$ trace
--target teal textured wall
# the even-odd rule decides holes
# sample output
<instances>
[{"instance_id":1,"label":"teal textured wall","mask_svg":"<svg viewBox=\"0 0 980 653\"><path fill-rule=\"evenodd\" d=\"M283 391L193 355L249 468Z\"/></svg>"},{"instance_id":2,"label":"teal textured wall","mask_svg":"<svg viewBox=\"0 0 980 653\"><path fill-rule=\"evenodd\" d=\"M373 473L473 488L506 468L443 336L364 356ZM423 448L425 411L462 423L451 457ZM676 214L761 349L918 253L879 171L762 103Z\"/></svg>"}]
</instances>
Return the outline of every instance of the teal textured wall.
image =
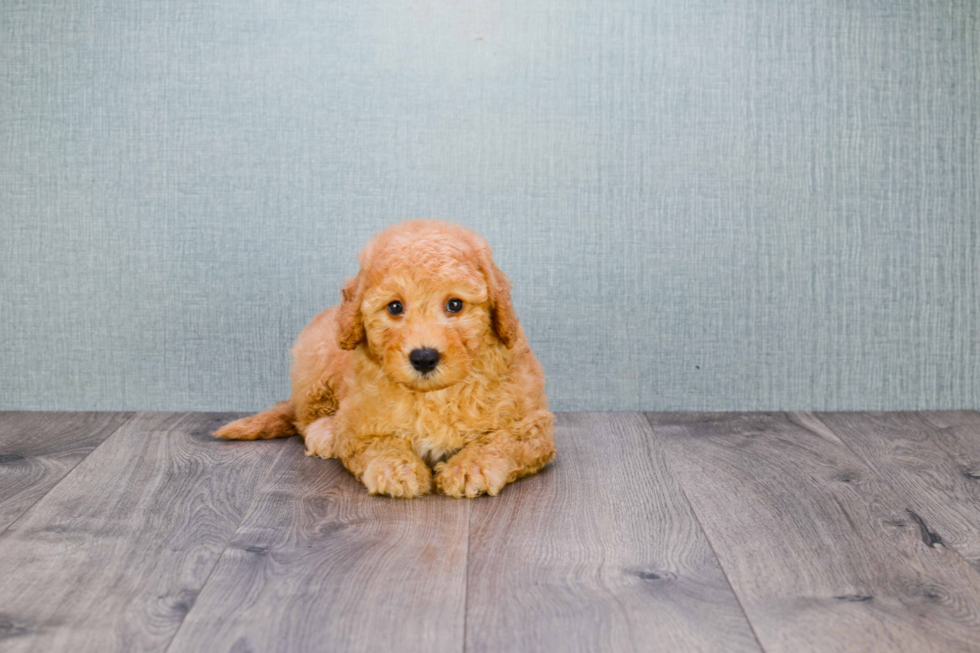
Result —
<instances>
[{"instance_id":1,"label":"teal textured wall","mask_svg":"<svg viewBox=\"0 0 980 653\"><path fill-rule=\"evenodd\" d=\"M257 409L287 395L288 346L309 318L338 299L342 278L355 272L354 255L374 230L408 217L442 217L484 233L513 282L518 313L547 374L553 407L560 410L980 408L980 129L980 8L973 0L923 1L571 0L342 2L130 0L45 2L33 0L0 5L0 404L2 409Z\"/></svg>"}]
</instances>

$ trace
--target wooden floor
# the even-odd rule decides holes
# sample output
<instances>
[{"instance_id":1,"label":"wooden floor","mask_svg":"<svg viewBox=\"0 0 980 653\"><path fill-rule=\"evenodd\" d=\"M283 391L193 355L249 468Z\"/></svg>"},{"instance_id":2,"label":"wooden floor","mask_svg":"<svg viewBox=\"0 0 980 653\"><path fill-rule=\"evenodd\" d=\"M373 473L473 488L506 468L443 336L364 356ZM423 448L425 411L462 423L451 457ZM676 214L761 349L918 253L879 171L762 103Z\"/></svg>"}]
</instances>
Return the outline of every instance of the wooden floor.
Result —
<instances>
[{"instance_id":1,"label":"wooden floor","mask_svg":"<svg viewBox=\"0 0 980 653\"><path fill-rule=\"evenodd\" d=\"M980 651L980 413L965 411L863 414L763 413L715 414L566 413L558 416L558 458L544 473L515 483L494 499L456 500L435 496L409 501L370 497L337 462L307 458L297 438L262 442L219 442L206 435L235 414L0 413L0 651L235 651L771 651Z\"/></svg>"}]
</instances>

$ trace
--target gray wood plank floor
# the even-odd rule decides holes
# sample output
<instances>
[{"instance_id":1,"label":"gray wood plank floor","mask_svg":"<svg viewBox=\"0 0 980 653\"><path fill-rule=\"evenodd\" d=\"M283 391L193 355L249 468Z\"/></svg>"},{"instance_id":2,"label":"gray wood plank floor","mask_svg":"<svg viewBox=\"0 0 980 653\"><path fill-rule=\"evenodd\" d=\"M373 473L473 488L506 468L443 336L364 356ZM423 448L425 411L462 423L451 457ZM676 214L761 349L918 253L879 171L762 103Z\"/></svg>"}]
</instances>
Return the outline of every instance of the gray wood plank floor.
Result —
<instances>
[{"instance_id":1,"label":"gray wood plank floor","mask_svg":"<svg viewBox=\"0 0 980 653\"><path fill-rule=\"evenodd\" d=\"M967 560L976 570L980 571L980 421L973 412L943 412L851 414L823 414L816 417L857 454L861 460L888 481L915 514L928 516L928 526L947 546L951 546Z\"/></svg>"},{"instance_id":2,"label":"gray wood plank floor","mask_svg":"<svg viewBox=\"0 0 980 653\"><path fill-rule=\"evenodd\" d=\"M174 641L171 651L382 651L407 650L434 651L461 650L463 638L467 533L470 503L429 496L410 501L371 497L337 461L305 457L303 444L294 437L278 461Z\"/></svg>"},{"instance_id":3,"label":"gray wood plank floor","mask_svg":"<svg viewBox=\"0 0 980 653\"><path fill-rule=\"evenodd\" d=\"M802 414L649 415L657 439L662 442L714 549L766 652L826 651L977 651L980 644L980 577L956 551L935 544L928 526L933 523L932 513L913 514L901 496L812 415Z\"/></svg>"},{"instance_id":4,"label":"gray wood plank floor","mask_svg":"<svg viewBox=\"0 0 980 653\"><path fill-rule=\"evenodd\" d=\"M241 442L218 447L207 434L223 420L212 415L139 414L117 430L0 536L0 567L3 571L0 599L4 651L158 651L166 648L237 526L285 441L266 446L248 446Z\"/></svg>"},{"instance_id":5,"label":"gray wood plank floor","mask_svg":"<svg viewBox=\"0 0 980 653\"><path fill-rule=\"evenodd\" d=\"M229 414L0 413L0 651L308 651L312 650L489 651L980 651L980 413L973 411L915 413L774 414L560 414L557 423L558 458L544 473L519 481L495 498L456 500L435 496L409 501L370 497L337 462L307 458L298 439L257 442L217 442L206 435Z\"/></svg>"},{"instance_id":6,"label":"gray wood plank floor","mask_svg":"<svg viewBox=\"0 0 980 653\"><path fill-rule=\"evenodd\" d=\"M519 491L503 492L497 500L473 502L468 578L467 651L760 651L757 642L679 486L641 414L558 414L556 443L562 454L547 472L523 481Z\"/></svg>"},{"instance_id":7,"label":"gray wood plank floor","mask_svg":"<svg viewBox=\"0 0 980 653\"><path fill-rule=\"evenodd\" d=\"M44 495L111 434L130 417L132 413L36 413L8 412L0 414L0 531L4 530L25 511Z\"/></svg>"}]
</instances>

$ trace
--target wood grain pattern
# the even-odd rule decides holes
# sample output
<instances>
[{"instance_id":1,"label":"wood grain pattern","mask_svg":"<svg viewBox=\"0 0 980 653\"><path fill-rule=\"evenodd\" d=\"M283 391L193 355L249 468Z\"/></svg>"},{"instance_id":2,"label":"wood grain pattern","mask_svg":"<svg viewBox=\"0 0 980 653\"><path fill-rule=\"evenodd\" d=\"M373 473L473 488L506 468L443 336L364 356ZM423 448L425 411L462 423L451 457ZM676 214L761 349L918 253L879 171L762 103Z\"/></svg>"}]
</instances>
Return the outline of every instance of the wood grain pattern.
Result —
<instances>
[{"instance_id":1,"label":"wood grain pattern","mask_svg":"<svg viewBox=\"0 0 980 653\"><path fill-rule=\"evenodd\" d=\"M910 506L821 423L808 414L648 414L650 420L766 652L788 651L976 651L980 626L980 586L976 573L960 556L930 539L931 524L910 511Z\"/></svg>"},{"instance_id":2,"label":"wood grain pattern","mask_svg":"<svg viewBox=\"0 0 980 653\"><path fill-rule=\"evenodd\" d=\"M823 413L815 416L824 424L897 491L913 512L922 517L936 537L959 552L976 570L980 571L980 414L975 411L944 411L938 412L864 413Z\"/></svg>"},{"instance_id":3,"label":"wood grain pattern","mask_svg":"<svg viewBox=\"0 0 980 653\"><path fill-rule=\"evenodd\" d=\"M0 414L0 529L0 612L0 651L351 651L645 650L765 651L975 651L980 631L980 413L950 412L813 414L558 414L558 454L552 468L506 488L500 497L465 501L433 496L407 502L369 496L337 462L307 458L298 439L257 442L221 442L206 435L231 416L215 414Z\"/></svg>"},{"instance_id":4,"label":"wood grain pattern","mask_svg":"<svg viewBox=\"0 0 980 653\"><path fill-rule=\"evenodd\" d=\"M72 413L9 412L0 414L0 533L54 486L112 433L131 417L132 413Z\"/></svg>"},{"instance_id":5,"label":"wood grain pattern","mask_svg":"<svg viewBox=\"0 0 980 653\"><path fill-rule=\"evenodd\" d=\"M558 456L550 469L510 486L498 497L473 502L467 593L467 651L759 651L758 644L697 522L641 414L559 414L556 429Z\"/></svg>"},{"instance_id":6,"label":"wood grain pattern","mask_svg":"<svg viewBox=\"0 0 980 653\"><path fill-rule=\"evenodd\" d=\"M406 500L370 496L337 461L304 457L302 443L293 438L272 472L173 642L170 652L357 651L460 651L463 643L467 526L471 502L435 496Z\"/></svg>"},{"instance_id":7,"label":"wood grain pattern","mask_svg":"<svg viewBox=\"0 0 980 653\"><path fill-rule=\"evenodd\" d=\"M122 426L0 537L0 568L4 569L0 591L0 640L4 651L160 651L166 647L238 524L284 442L246 443L216 442L206 434L231 416L216 414L139 414Z\"/></svg>"}]
</instances>

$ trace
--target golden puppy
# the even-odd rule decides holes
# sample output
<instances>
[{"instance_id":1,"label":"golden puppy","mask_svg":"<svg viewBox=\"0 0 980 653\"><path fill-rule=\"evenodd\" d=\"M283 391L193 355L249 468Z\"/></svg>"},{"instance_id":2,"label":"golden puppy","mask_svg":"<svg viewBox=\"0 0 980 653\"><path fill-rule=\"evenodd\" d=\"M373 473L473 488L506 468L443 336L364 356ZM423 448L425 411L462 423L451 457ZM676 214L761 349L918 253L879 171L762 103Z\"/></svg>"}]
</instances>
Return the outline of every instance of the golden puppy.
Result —
<instances>
[{"instance_id":1,"label":"golden puppy","mask_svg":"<svg viewBox=\"0 0 980 653\"><path fill-rule=\"evenodd\" d=\"M465 228L434 220L413 220L380 232L359 254L360 272L344 286L342 303L321 313L301 332L292 350L292 398L262 413L230 423L213 435L231 439L261 439L303 434L308 455L339 459L371 493L410 498L428 493L434 488L451 497L495 495L509 482L542 469L554 455L553 416L548 410L542 370L528 345L511 304L509 279L494 265L487 241Z\"/></svg>"}]
</instances>

